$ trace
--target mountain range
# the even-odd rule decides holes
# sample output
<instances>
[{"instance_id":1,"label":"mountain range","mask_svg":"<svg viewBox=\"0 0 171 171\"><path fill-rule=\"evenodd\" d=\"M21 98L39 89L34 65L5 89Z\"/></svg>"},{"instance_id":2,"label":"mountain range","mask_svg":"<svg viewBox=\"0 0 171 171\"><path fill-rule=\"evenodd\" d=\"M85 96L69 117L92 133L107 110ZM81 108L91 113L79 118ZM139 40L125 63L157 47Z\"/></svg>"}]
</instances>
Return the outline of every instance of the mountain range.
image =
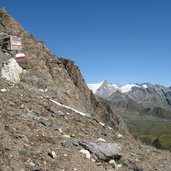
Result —
<instances>
[{"instance_id":1,"label":"mountain range","mask_svg":"<svg viewBox=\"0 0 171 171\"><path fill-rule=\"evenodd\" d=\"M152 116L162 118L170 119L171 117L171 88L169 87L165 87L161 85L154 85L149 83L135 84L135 83L123 85L121 86L117 84L113 84L107 81L102 81L102 82L95 84L88 84L88 86L93 92L95 94L99 97L103 98L111 102L111 106L113 106L114 110L118 110L120 112L130 112L138 114L142 116L143 115Z\"/></svg>"}]
</instances>

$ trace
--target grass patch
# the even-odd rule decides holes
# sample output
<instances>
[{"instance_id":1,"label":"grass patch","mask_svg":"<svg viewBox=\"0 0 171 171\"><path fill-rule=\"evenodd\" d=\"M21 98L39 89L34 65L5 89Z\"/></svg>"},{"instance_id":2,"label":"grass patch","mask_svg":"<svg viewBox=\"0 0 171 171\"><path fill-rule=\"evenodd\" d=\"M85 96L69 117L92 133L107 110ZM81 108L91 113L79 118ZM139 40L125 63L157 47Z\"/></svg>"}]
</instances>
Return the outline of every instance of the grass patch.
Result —
<instances>
[{"instance_id":1,"label":"grass patch","mask_svg":"<svg viewBox=\"0 0 171 171\"><path fill-rule=\"evenodd\" d=\"M144 120L146 121L130 121L126 123L131 132L136 134L139 135L150 135L159 136L164 134L171 135L171 121L148 121Z\"/></svg>"},{"instance_id":2,"label":"grass patch","mask_svg":"<svg viewBox=\"0 0 171 171\"><path fill-rule=\"evenodd\" d=\"M121 160L120 158L117 162L116 160L116 163L122 165L124 167L128 167L128 165L125 160L121 158Z\"/></svg>"},{"instance_id":3,"label":"grass patch","mask_svg":"<svg viewBox=\"0 0 171 171\"><path fill-rule=\"evenodd\" d=\"M145 144L154 146L157 148L158 148L171 151L171 122L170 120L166 121L159 121L141 120L143 121L138 120L132 121L134 120L127 120L126 122L127 126L132 134L139 139Z\"/></svg>"},{"instance_id":4,"label":"grass patch","mask_svg":"<svg viewBox=\"0 0 171 171\"><path fill-rule=\"evenodd\" d=\"M161 135L158 139L160 147L160 149L167 149L171 151L171 135Z\"/></svg>"},{"instance_id":5,"label":"grass patch","mask_svg":"<svg viewBox=\"0 0 171 171\"><path fill-rule=\"evenodd\" d=\"M157 141L158 137L153 135L140 135L139 138L142 142L148 145L154 145L154 142Z\"/></svg>"}]
</instances>

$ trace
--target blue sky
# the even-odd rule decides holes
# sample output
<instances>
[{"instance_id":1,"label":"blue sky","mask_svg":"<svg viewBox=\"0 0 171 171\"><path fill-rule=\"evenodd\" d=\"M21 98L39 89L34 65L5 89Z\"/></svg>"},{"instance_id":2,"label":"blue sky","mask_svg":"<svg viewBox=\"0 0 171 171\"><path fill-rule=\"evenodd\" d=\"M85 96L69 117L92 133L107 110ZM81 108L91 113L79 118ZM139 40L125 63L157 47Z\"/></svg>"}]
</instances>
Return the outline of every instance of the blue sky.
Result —
<instances>
[{"instance_id":1,"label":"blue sky","mask_svg":"<svg viewBox=\"0 0 171 171\"><path fill-rule=\"evenodd\" d=\"M99 82L105 79L115 83L121 84L134 82L135 83L149 82L155 84L161 84L167 86L171 86L171 4L171 0L31 0L27 1L19 0L0 0L0 6L5 7L10 14L30 33L35 35L39 40L44 41L51 51L58 56L68 58L75 61L75 62L79 67L87 83L92 83Z\"/></svg>"}]
</instances>

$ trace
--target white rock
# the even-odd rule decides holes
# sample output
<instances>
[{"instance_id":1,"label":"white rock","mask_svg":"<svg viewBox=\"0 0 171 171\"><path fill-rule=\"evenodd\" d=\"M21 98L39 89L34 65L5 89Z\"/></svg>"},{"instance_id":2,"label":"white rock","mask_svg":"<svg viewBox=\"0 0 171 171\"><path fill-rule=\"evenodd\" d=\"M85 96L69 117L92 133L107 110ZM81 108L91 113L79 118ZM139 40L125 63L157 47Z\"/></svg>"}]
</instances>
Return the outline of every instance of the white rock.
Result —
<instances>
[{"instance_id":1,"label":"white rock","mask_svg":"<svg viewBox=\"0 0 171 171\"><path fill-rule=\"evenodd\" d=\"M111 160L110 159L109 164L114 165L112 164L116 165L116 164L115 160Z\"/></svg>"},{"instance_id":2,"label":"white rock","mask_svg":"<svg viewBox=\"0 0 171 171\"><path fill-rule=\"evenodd\" d=\"M96 161L93 157L91 160L94 164Z\"/></svg>"},{"instance_id":3,"label":"white rock","mask_svg":"<svg viewBox=\"0 0 171 171\"><path fill-rule=\"evenodd\" d=\"M9 59L8 63L6 64L4 64L3 68L1 70L1 74L2 78L4 78L9 81L16 83L19 83L20 81L20 74L21 74L23 70L22 69L16 61L15 59Z\"/></svg>"},{"instance_id":4,"label":"white rock","mask_svg":"<svg viewBox=\"0 0 171 171\"><path fill-rule=\"evenodd\" d=\"M119 138L122 138L124 136L120 134L117 134L118 139Z\"/></svg>"},{"instance_id":5,"label":"white rock","mask_svg":"<svg viewBox=\"0 0 171 171\"><path fill-rule=\"evenodd\" d=\"M33 167L37 166L32 162L31 162L28 164L32 167Z\"/></svg>"},{"instance_id":6,"label":"white rock","mask_svg":"<svg viewBox=\"0 0 171 171\"><path fill-rule=\"evenodd\" d=\"M98 138L97 142L98 141L103 142L106 142L106 140L102 138Z\"/></svg>"},{"instance_id":7,"label":"white rock","mask_svg":"<svg viewBox=\"0 0 171 171\"><path fill-rule=\"evenodd\" d=\"M91 155L89 151L84 149L81 149L79 152L83 154L85 158L90 159Z\"/></svg>"},{"instance_id":8,"label":"white rock","mask_svg":"<svg viewBox=\"0 0 171 171\"><path fill-rule=\"evenodd\" d=\"M114 129L109 126L106 126L111 130L112 130Z\"/></svg>"},{"instance_id":9,"label":"white rock","mask_svg":"<svg viewBox=\"0 0 171 171\"><path fill-rule=\"evenodd\" d=\"M40 92L47 92L49 90L47 89L43 90L45 89L39 89Z\"/></svg>"},{"instance_id":10,"label":"white rock","mask_svg":"<svg viewBox=\"0 0 171 171\"><path fill-rule=\"evenodd\" d=\"M8 90L4 89L1 89L1 92L6 92Z\"/></svg>"},{"instance_id":11,"label":"white rock","mask_svg":"<svg viewBox=\"0 0 171 171\"><path fill-rule=\"evenodd\" d=\"M75 134L73 134L70 136L74 138L75 136Z\"/></svg>"},{"instance_id":12,"label":"white rock","mask_svg":"<svg viewBox=\"0 0 171 171\"><path fill-rule=\"evenodd\" d=\"M60 128L57 130L61 133L63 133L62 129Z\"/></svg>"},{"instance_id":13,"label":"white rock","mask_svg":"<svg viewBox=\"0 0 171 171\"><path fill-rule=\"evenodd\" d=\"M121 168L123 166L121 164L117 164L116 167L117 168Z\"/></svg>"},{"instance_id":14,"label":"white rock","mask_svg":"<svg viewBox=\"0 0 171 171\"><path fill-rule=\"evenodd\" d=\"M70 135L68 135L64 134L63 137L64 138L70 138Z\"/></svg>"},{"instance_id":15,"label":"white rock","mask_svg":"<svg viewBox=\"0 0 171 171\"><path fill-rule=\"evenodd\" d=\"M56 154L54 151L52 151L48 153L49 156L54 159L54 157L55 159L57 155Z\"/></svg>"},{"instance_id":16,"label":"white rock","mask_svg":"<svg viewBox=\"0 0 171 171\"><path fill-rule=\"evenodd\" d=\"M56 156L56 154L53 150L52 153L53 158L57 157Z\"/></svg>"},{"instance_id":17,"label":"white rock","mask_svg":"<svg viewBox=\"0 0 171 171\"><path fill-rule=\"evenodd\" d=\"M100 125L105 126L105 124L101 122L99 122Z\"/></svg>"}]
</instances>

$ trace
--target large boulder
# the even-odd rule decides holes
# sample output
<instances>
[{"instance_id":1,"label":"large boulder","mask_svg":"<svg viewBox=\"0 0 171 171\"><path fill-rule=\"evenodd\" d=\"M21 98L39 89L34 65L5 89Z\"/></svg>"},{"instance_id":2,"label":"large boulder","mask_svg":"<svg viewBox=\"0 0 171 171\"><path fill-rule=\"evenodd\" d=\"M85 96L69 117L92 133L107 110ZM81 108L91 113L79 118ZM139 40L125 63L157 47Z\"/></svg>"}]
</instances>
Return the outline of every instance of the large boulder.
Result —
<instances>
[{"instance_id":1,"label":"large boulder","mask_svg":"<svg viewBox=\"0 0 171 171\"><path fill-rule=\"evenodd\" d=\"M7 80L15 83L19 83L20 81L20 74L21 74L23 70L22 69L16 61L16 60L12 58L10 59L5 63L3 65L1 71L1 77L6 79Z\"/></svg>"},{"instance_id":2,"label":"large boulder","mask_svg":"<svg viewBox=\"0 0 171 171\"><path fill-rule=\"evenodd\" d=\"M87 150L91 152L96 158L97 159L103 161L108 161L112 159L118 160L120 159L122 155L121 154L121 145L116 143L108 143L100 142L96 143L92 142L80 142L80 145L86 149Z\"/></svg>"}]
</instances>

